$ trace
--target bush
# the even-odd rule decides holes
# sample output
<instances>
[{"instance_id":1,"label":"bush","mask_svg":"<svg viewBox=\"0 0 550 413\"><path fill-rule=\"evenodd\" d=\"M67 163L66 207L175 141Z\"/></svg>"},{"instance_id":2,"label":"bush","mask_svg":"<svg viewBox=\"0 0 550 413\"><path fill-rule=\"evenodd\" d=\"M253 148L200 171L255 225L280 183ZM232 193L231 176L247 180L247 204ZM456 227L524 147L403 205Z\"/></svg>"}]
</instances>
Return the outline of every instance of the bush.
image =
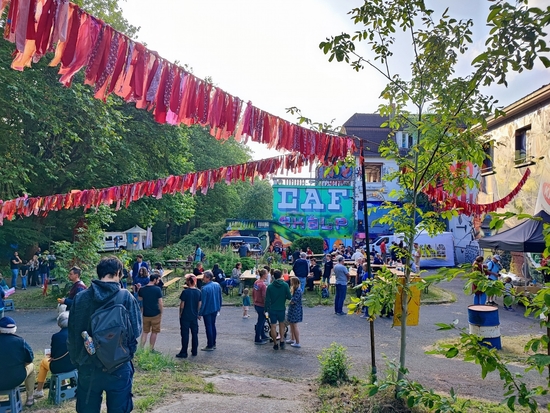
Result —
<instances>
[{"instance_id":1,"label":"bush","mask_svg":"<svg viewBox=\"0 0 550 413\"><path fill-rule=\"evenodd\" d=\"M222 236L226 231L226 225L224 221L204 224L202 226L194 229L180 241L177 245L185 249L186 251L193 252L198 243L203 250L206 248L215 248L220 246L220 241Z\"/></svg>"},{"instance_id":2,"label":"bush","mask_svg":"<svg viewBox=\"0 0 550 413\"><path fill-rule=\"evenodd\" d=\"M335 385L349 381L348 373L350 366L350 362L346 352L346 348L336 343L332 343L329 348L323 350L322 352L318 357L321 369L320 381L324 384Z\"/></svg>"},{"instance_id":3,"label":"bush","mask_svg":"<svg viewBox=\"0 0 550 413\"><path fill-rule=\"evenodd\" d=\"M323 238L319 237L303 237L299 238L292 243L293 250L297 249L301 250L306 251L308 247L312 250L314 254L321 254L325 251L323 250L324 242Z\"/></svg>"}]
</instances>

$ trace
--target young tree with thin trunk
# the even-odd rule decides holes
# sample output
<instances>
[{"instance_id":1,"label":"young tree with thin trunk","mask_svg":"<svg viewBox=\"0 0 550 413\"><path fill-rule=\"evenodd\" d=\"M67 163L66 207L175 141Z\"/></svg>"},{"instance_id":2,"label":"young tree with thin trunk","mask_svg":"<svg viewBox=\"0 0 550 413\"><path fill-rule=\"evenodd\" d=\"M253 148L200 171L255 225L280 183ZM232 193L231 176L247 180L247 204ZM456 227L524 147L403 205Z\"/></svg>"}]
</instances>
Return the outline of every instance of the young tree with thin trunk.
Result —
<instances>
[{"instance_id":1,"label":"young tree with thin trunk","mask_svg":"<svg viewBox=\"0 0 550 413\"><path fill-rule=\"evenodd\" d=\"M486 156L482 148L486 119L490 116L502 116L494 97L484 93L483 88L506 85L509 73L532 69L537 61L546 67L550 67L549 50L544 40L545 31L550 23L550 5L545 10L529 6L527 1L492 1L486 17L489 32L483 48L476 56L469 51L474 45L474 19L461 20L451 17L448 9L438 15L421 0L370 0L349 12L355 24L364 26L351 35L346 33L326 39L319 46L330 59L348 63L357 71L367 68L383 76L388 82L381 95L385 103L379 107L380 115L389 117L389 126L395 131L401 130L413 136L414 144L407 154L400 153L397 143L389 139L380 149L382 156L396 161L399 169L386 176L387 180L397 180L401 188L397 195L406 201L401 208L388 204L384 222L391 222L396 231L404 234L407 248L404 252L405 263L405 279L403 291L399 367L399 377L403 379L406 369L407 327L406 323L409 288L411 284L411 261L414 240L419 231L425 230L432 235L444 229L441 219L456 215L461 211L423 212L419 205L419 196L430 186L442 185L447 192L459 195L478 183L468 172L467 165L474 164L481 165ZM372 58L360 54L359 48L366 43L370 48ZM411 60L408 66L404 62L410 51ZM462 69L465 63L469 64L466 74Z\"/></svg>"}]
</instances>

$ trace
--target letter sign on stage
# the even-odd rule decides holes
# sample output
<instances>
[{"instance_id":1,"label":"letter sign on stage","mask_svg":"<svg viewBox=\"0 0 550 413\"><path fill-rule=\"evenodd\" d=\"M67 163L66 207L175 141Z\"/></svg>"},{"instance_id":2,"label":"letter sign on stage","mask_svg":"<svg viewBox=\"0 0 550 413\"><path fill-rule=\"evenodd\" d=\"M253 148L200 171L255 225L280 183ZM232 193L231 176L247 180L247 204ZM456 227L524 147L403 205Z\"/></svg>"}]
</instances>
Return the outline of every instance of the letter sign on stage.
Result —
<instances>
[{"instance_id":1,"label":"letter sign on stage","mask_svg":"<svg viewBox=\"0 0 550 413\"><path fill-rule=\"evenodd\" d=\"M301 211L324 211L324 206L321 201L319 196L318 189L309 188L305 190L306 192L306 197L305 201L301 205Z\"/></svg>"},{"instance_id":2,"label":"letter sign on stage","mask_svg":"<svg viewBox=\"0 0 550 413\"><path fill-rule=\"evenodd\" d=\"M330 189L329 192L331 198L331 202L328 206L328 211L333 212L341 212L342 208L341 207L341 198L347 198L349 197L347 189Z\"/></svg>"},{"instance_id":3,"label":"letter sign on stage","mask_svg":"<svg viewBox=\"0 0 550 413\"><path fill-rule=\"evenodd\" d=\"M281 196L281 202L277 203L277 208L281 211L296 211L298 206L298 188L278 188L277 190ZM290 197L290 202L289 200Z\"/></svg>"}]
</instances>

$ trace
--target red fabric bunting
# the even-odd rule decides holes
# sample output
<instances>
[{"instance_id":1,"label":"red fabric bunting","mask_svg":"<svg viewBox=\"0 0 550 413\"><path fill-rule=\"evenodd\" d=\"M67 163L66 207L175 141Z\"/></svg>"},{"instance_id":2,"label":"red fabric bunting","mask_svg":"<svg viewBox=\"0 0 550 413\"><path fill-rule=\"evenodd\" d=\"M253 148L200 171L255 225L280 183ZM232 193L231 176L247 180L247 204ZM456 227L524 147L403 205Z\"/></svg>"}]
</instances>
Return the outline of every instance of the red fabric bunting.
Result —
<instances>
[{"instance_id":1,"label":"red fabric bunting","mask_svg":"<svg viewBox=\"0 0 550 413\"><path fill-rule=\"evenodd\" d=\"M159 200L164 195L174 195L175 193L189 191L193 195L198 191L204 194L218 182L225 182L229 184L236 181L249 179L253 180L258 177L265 178L279 171L281 174L285 170L295 172L299 172L303 166L309 163L308 159L302 155L294 153L277 157L214 169L146 181L100 189L74 190L66 194L59 194L42 197L30 197L26 196L6 201L0 201L0 226L4 219L12 220L15 216L26 217L33 215L46 215L51 211L58 211L62 209L73 209L82 207L86 210L92 207L96 208L101 205L111 205L116 204L116 211L123 206L128 207L130 203L145 197L153 197Z\"/></svg>"},{"instance_id":2,"label":"red fabric bunting","mask_svg":"<svg viewBox=\"0 0 550 413\"><path fill-rule=\"evenodd\" d=\"M467 202L449 194L440 187L430 186L424 191L432 201L436 202L438 207L441 210L450 210L454 209L459 210L463 214L470 216L475 215L479 215L496 211L505 206L518 194L526 182L531 173L530 169L528 167L522 178L511 192L503 198L497 201L487 204L475 204Z\"/></svg>"},{"instance_id":3,"label":"red fabric bunting","mask_svg":"<svg viewBox=\"0 0 550 413\"><path fill-rule=\"evenodd\" d=\"M103 100L113 92L127 101L136 103L136 107L152 111L155 120L160 123L210 126L210 133L217 139L226 139L232 135L265 144L270 148L302 153L309 161L318 160L324 164L333 164L337 159L345 157L348 151L356 152L354 140L348 137L338 137L307 129L290 123L255 107L249 102L241 117L243 101L168 62L150 50L80 9L71 2L67 8L67 0L12 0L5 30L5 39L15 43L17 51L11 68L21 70L40 58L48 51L55 50L55 57L49 66L56 66L60 63L60 82L69 88L75 74L85 66L85 83L94 86L94 97ZM17 7L20 3L32 7ZM3 8L7 0L0 0Z\"/></svg>"}]
</instances>

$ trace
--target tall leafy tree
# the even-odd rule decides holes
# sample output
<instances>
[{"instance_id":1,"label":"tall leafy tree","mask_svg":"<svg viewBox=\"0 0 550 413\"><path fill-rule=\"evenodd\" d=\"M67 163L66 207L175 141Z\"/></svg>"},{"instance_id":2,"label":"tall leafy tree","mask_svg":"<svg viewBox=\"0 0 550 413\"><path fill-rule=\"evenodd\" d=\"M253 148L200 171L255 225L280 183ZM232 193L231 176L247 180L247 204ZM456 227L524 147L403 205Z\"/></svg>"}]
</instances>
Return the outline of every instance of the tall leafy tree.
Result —
<instances>
[{"instance_id":1,"label":"tall leafy tree","mask_svg":"<svg viewBox=\"0 0 550 413\"><path fill-rule=\"evenodd\" d=\"M74 3L80 6L87 12L111 25L115 29L127 35L132 38L136 37L140 27L133 26L124 18L122 10L119 5L120 1L118 0L75 0Z\"/></svg>"},{"instance_id":2,"label":"tall leafy tree","mask_svg":"<svg viewBox=\"0 0 550 413\"><path fill-rule=\"evenodd\" d=\"M253 185L249 186L243 197L237 217L243 219L264 220L272 218L273 206L273 190L271 184L266 180L262 180L260 181L255 181Z\"/></svg>"},{"instance_id":3,"label":"tall leafy tree","mask_svg":"<svg viewBox=\"0 0 550 413\"><path fill-rule=\"evenodd\" d=\"M404 233L408 249L406 253L407 263L411 260L418 215L422 218L422 228L433 234L442 229L438 214L418 208L421 193L429 185L443 184L445 190L457 194L478 183L469 175L465 167L467 163L481 164L484 158L482 133L488 116L501 114L495 99L482 92L482 86L506 85L509 73L532 69L537 60L550 67L544 31L550 23L550 5L545 10L528 6L528 1L520 0L513 2L498 0L491 3L486 19L490 32L483 49L471 60L467 52L473 45L473 19L460 20L451 16L447 9L439 16L421 0L370 0L350 12L353 22L360 26L354 34L343 33L327 39L319 45L329 59L349 63L354 70L371 69L385 77L388 83L381 95L385 102L380 108L380 114L390 116L389 126L395 130L404 129L416 137L416 143L407 156L400 155L397 145L389 141L381 150L382 156L396 161L400 169L387 179L397 179L402 189L401 197L410 196L402 208L389 208L385 220L392 222L396 231ZM399 374L402 379L406 369L408 288L411 284L410 265L406 264L402 305ZM412 59L404 74L403 54L397 55L398 45L404 43L412 53ZM365 43L370 46L372 54L365 57L359 53L359 45ZM469 64L469 73L459 76L458 64ZM449 211L446 216L456 215L460 211Z\"/></svg>"},{"instance_id":4,"label":"tall leafy tree","mask_svg":"<svg viewBox=\"0 0 550 413\"><path fill-rule=\"evenodd\" d=\"M47 67L47 57L22 73L9 69L14 45L2 39L0 45L0 130L3 138L0 143L0 162L10 167L0 169L0 199L10 199L25 194L32 196L64 193L74 189L98 188L185 173L193 170L193 165L189 160L189 133L187 127L173 127L156 123L148 112L137 110L116 97L109 97L105 103L94 99L90 87L82 85L82 74L77 74L72 88L63 88L59 83L56 68ZM0 243L26 246L38 243L43 244L52 239L73 239L75 225L83 215L83 210L68 211L64 210L45 216L27 218L7 223L0 229ZM193 215L195 201L188 195L178 195L160 200L142 200L131 205L129 211L121 211L113 224L114 228L127 228L126 223L145 225L161 220L181 224Z\"/></svg>"},{"instance_id":5,"label":"tall leafy tree","mask_svg":"<svg viewBox=\"0 0 550 413\"><path fill-rule=\"evenodd\" d=\"M232 138L226 141L218 141L209 134L208 130L199 126L191 127L190 148L193 163L197 171L218 168L224 166L248 162L251 158L249 149L243 144L236 141ZM238 218L240 208L243 202L243 196L250 186L250 182L235 182L230 185L219 183L205 195L197 194L196 199L196 212L192 223L194 227L206 222L222 221L228 218Z\"/></svg>"}]
</instances>

